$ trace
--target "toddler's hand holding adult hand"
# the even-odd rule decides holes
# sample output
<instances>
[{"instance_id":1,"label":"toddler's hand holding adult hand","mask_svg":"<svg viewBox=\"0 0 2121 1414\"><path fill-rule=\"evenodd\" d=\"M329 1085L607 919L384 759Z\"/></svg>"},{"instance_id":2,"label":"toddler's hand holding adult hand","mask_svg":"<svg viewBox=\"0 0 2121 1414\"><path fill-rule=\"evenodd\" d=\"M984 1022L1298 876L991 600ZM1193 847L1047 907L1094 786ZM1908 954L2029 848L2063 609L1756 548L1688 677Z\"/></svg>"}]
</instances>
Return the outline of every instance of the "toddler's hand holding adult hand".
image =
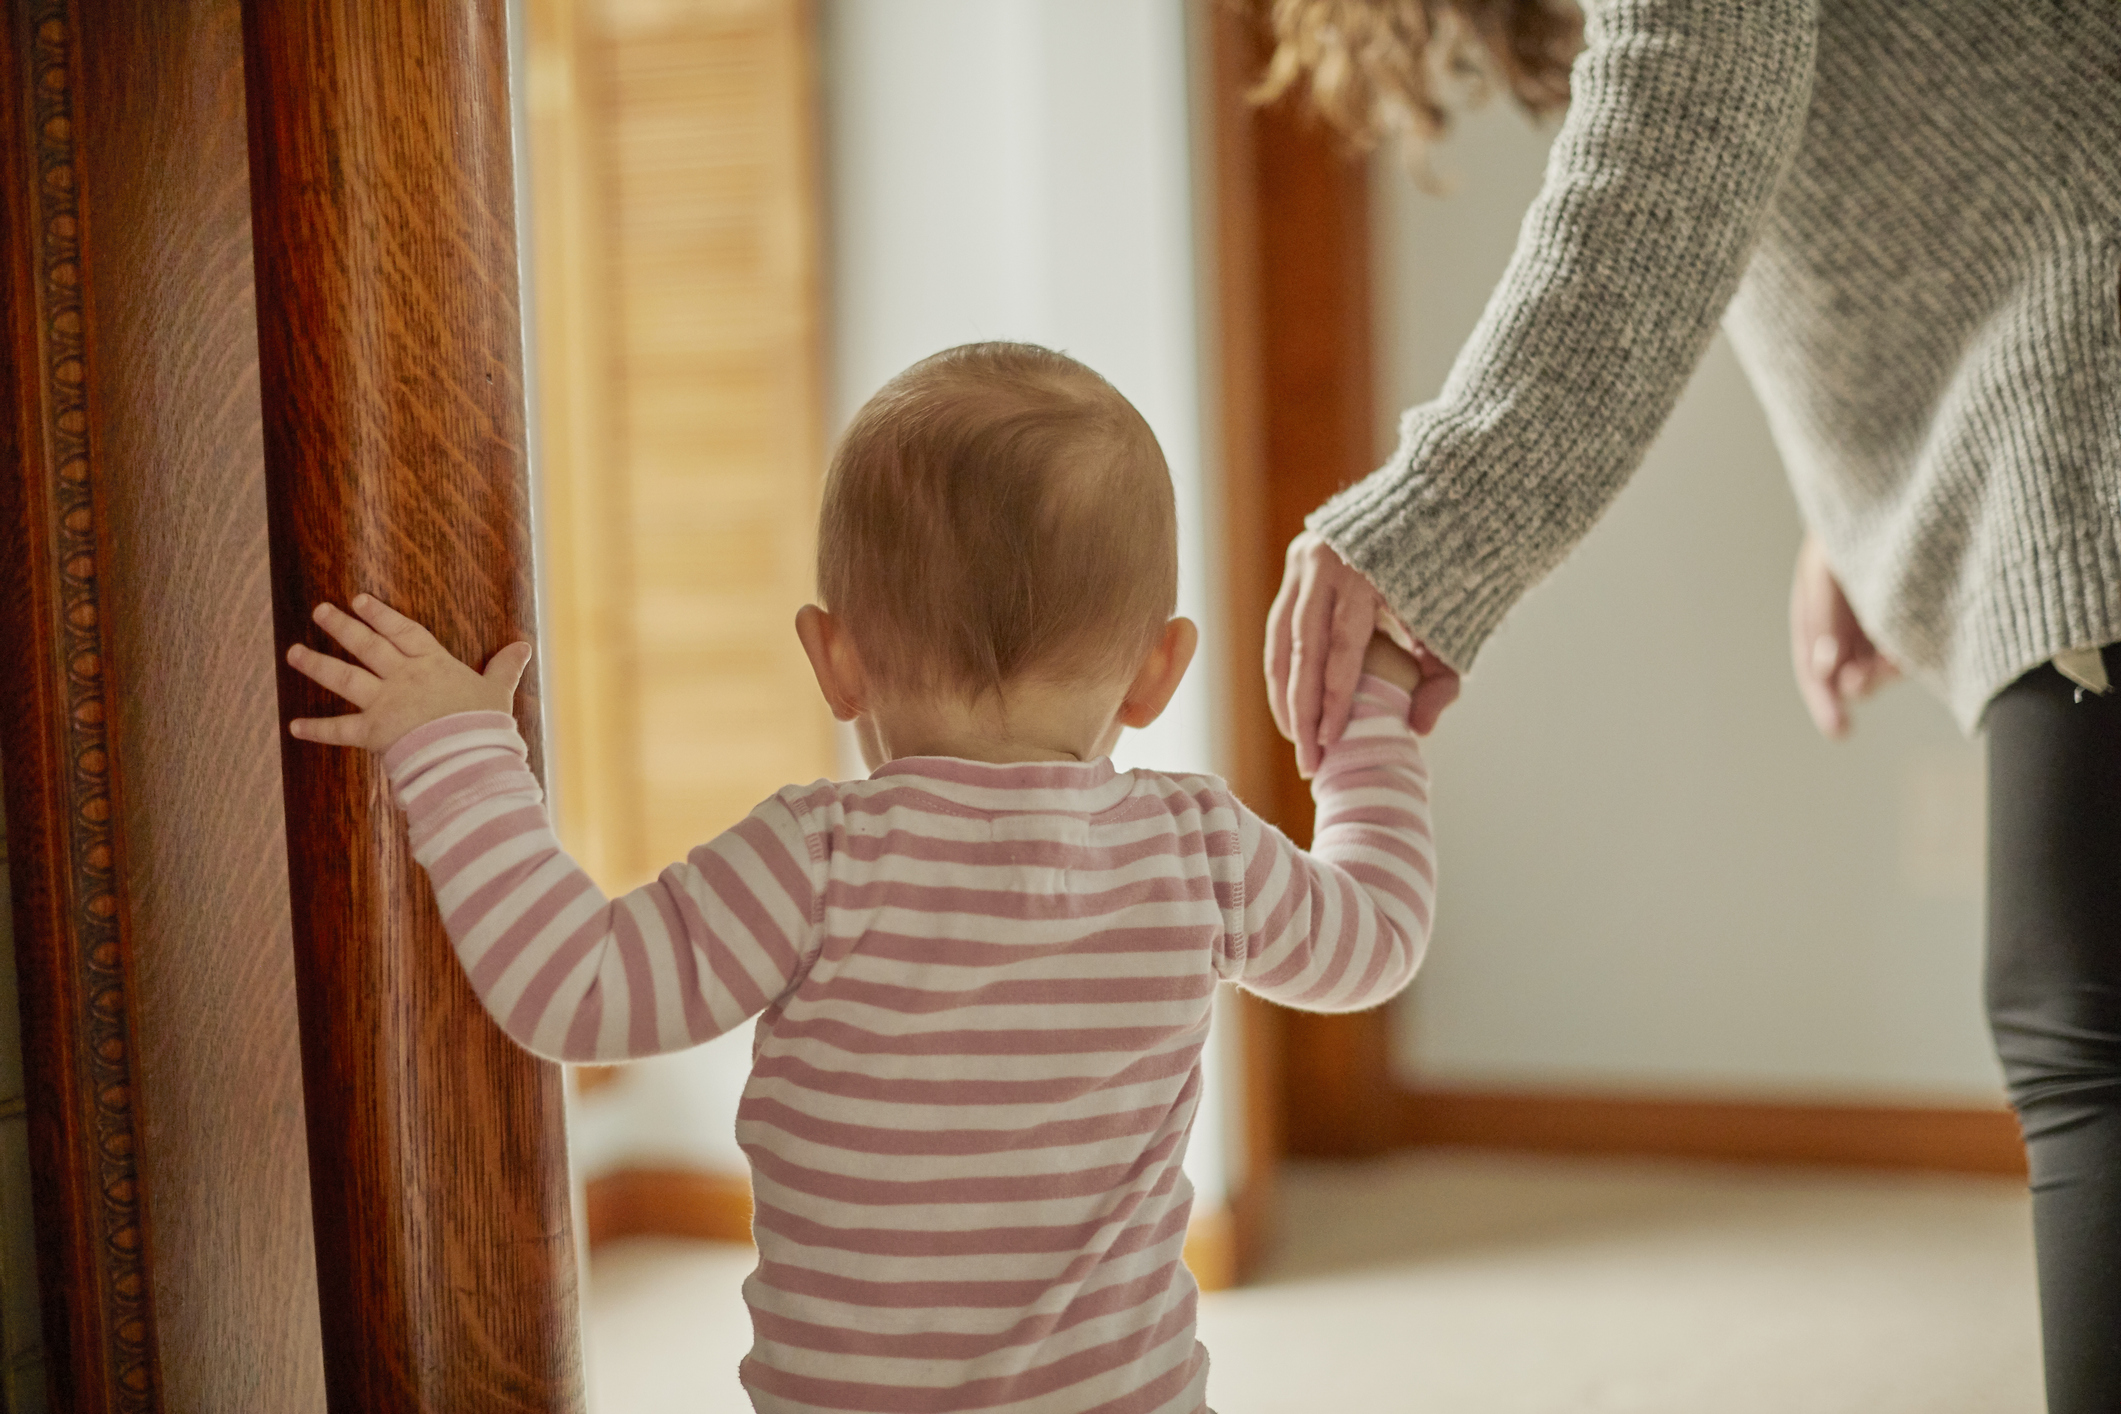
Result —
<instances>
[{"instance_id":1,"label":"toddler's hand holding adult hand","mask_svg":"<svg viewBox=\"0 0 2121 1414\"><path fill-rule=\"evenodd\" d=\"M1366 649L1363 662L1363 672L1399 688L1411 696L1417 692L1424 678L1420 661L1413 652L1397 643L1386 631L1380 629L1372 638Z\"/></svg>"},{"instance_id":2,"label":"toddler's hand holding adult hand","mask_svg":"<svg viewBox=\"0 0 2121 1414\"><path fill-rule=\"evenodd\" d=\"M1790 615L1793 663L1799 691L1818 730L1830 739L1845 737L1851 726L1849 706L1900 676L1899 668L1874 645L1854 615L1815 538L1807 533L1798 553L1792 584Z\"/></svg>"},{"instance_id":3,"label":"toddler's hand holding adult hand","mask_svg":"<svg viewBox=\"0 0 2121 1414\"><path fill-rule=\"evenodd\" d=\"M1295 744L1301 774L1314 774L1325 749L1343 735L1371 639L1389 615L1380 592L1318 536L1307 530L1289 544L1283 583L1269 613L1265 662L1270 706L1279 730ZM1420 674L1409 721L1416 733L1427 733L1459 692L1459 674L1417 642L1409 647Z\"/></svg>"},{"instance_id":4,"label":"toddler's hand holding adult hand","mask_svg":"<svg viewBox=\"0 0 2121 1414\"><path fill-rule=\"evenodd\" d=\"M289 725L290 734L302 740L383 752L409 732L439 718L466 711L511 710L516 687L532 653L528 642L511 643L493 656L483 675L451 656L426 628L364 593L351 602L358 619L328 603L317 605L313 619L357 659L362 667L296 644L288 650L289 665L360 709L339 717L294 719Z\"/></svg>"}]
</instances>

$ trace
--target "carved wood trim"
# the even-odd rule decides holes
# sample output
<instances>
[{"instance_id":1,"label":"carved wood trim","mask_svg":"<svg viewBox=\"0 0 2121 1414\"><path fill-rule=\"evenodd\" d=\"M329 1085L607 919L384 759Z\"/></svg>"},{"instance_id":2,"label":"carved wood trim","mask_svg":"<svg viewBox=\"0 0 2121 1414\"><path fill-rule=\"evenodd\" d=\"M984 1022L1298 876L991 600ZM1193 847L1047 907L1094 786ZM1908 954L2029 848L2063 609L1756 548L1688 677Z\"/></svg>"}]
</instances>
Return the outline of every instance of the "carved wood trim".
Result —
<instances>
[{"instance_id":1,"label":"carved wood trim","mask_svg":"<svg viewBox=\"0 0 2121 1414\"><path fill-rule=\"evenodd\" d=\"M9 682L0 728L7 748L6 776L39 1235L52 1378L61 1407L135 1412L158 1409L153 1328L145 1269L145 1204L139 1187L128 985L131 958L106 707L108 648L98 572L103 559L94 449L88 444L91 352L84 337L88 285L76 164L77 18L65 0L32 0L7 13L6 72L16 98L0 131L6 185L5 274L14 312L7 342L8 486L0 492L0 525L16 567L1 587L8 603L0 622L0 677Z\"/></svg>"}]
</instances>

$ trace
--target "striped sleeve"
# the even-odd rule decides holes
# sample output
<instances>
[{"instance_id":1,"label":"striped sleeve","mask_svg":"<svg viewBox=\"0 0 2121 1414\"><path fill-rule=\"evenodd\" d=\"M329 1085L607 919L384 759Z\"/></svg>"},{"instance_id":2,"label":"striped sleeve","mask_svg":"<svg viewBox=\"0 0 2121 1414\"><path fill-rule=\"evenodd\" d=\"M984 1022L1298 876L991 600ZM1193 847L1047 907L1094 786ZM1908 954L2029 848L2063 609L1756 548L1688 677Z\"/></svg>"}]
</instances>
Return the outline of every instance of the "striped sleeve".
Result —
<instances>
[{"instance_id":1,"label":"striped sleeve","mask_svg":"<svg viewBox=\"0 0 2121 1414\"><path fill-rule=\"evenodd\" d=\"M479 711L446 717L406 735L383 759L397 801L408 817L415 856L426 869L455 950L483 1004L514 1040L540 1056L572 1062L625 1059L681 1049L725 1032L769 1006L799 975L815 940L824 848L783 796L771 797L741 822L630 894L609 899L558 844L514 721L504 713Z\"/></svg>"},{"instance_id":2,"label":"striped sleeve","mask_svg":"<svg viewBox=\"0 0 2121 1414\"><path fill-rule=\"evenodd\" d=\"M1407 724L1409 695L1371 675L1361 679L1350 726L1341 741L1329 749L1312 785L1317 808L1313 850L1299 850L1285 836L1242 807L1238 812L1240 848L1244 867L1242 929L1223 974L1267 998L1308 1010L1344 1011L1376 1006L1409 983L1426 949L1433 911L1435 871L1428 798L1428 775L1417 738Z\"/></svg>"}]
</instances>

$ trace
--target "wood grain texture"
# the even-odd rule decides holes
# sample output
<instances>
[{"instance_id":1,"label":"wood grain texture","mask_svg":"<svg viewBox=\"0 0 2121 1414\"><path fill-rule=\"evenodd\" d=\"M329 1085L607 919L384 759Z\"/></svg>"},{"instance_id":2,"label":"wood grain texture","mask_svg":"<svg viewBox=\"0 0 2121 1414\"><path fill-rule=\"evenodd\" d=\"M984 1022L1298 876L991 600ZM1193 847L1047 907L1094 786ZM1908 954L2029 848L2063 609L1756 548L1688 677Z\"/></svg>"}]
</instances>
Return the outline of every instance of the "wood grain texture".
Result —
<instances>
[{"instance_id":1,"label":"wood grain texture","mask_svg":"<svg viewBox=\"0 0 2121 1414\"><path fill-rule=\"evenodd\" d=\"M330 646L308 617L314 604L369 590L428 624L451 651L473 663L534 632L505 8L501 0L244 0L260 362L276 642ZM456 961L375 760L281 737L325 1367L330 1407L345 1414L580 1410L583 1401L559 1069L514 1047L484 1013ZM334 713L341 704L282 665L278 693L283 718ZM543 770L538 700L528 691L517 698L534 770Z\"/></svg>"},{"instance_id":2,"label":"wood grain texture","mask_svg":"<svg viewBox=\"0 0 2121 1414\"><path fill-rule=\"evenodd\" d=\"M103 512L99 518L113 772L123 781L115 820L131 940L139 1175L153 1208L145 1256L158 1338L159 1394L171 1410L324 1408L280 781L250 239L241 19L238 0L80 0L80 159L92 372L88 441Z\"/></svg>"},{"instance_id":3,"label":"wood grain texture","mask_svg":"<svg viewBox=\"0 0 2121 1414\"><path fill-rule=\"evenodd\" d=\"M1197 69L1204 77L1208 201L1213 237L1205 244L1214 262L1210 336L1222 536L1223 703L1226 778L1238 796L1270 818L1278 814L1279 760L1291 750L1272 722L1260 670L1265 625L1281 560L1266 531L1267 503L1256 110L1246 96L1264 57L1261 35L1251 16L1222 0L1192 0L1190 11ZM1282 1019L1273 1005L1232 987L1225 992L1227 1024L1237 1025L1244 1091L1243 1126L1229 1199L1232 1282L1242 1282L1255 1272L1273 1244L1280 1158L1285 1144L1281 1068Z\"/></svg>"},{"instance_id":4,"label":"wood grain texture","mask_svg":"<svg viewBox=\"0 0 2121 1414\"><path fill-rule=\"evenodd\" d=\"M1196 60L1206 72L1214 273L1212 313L1218 480L1226 572L1223 590L1224 681L1222 687L1229 730L1226 777L1238 796L1270 818L1279 818L1284 759L1292 752L1272 720L1261 670L1266 618L1280 578L1282 554L1268 523L1267 415L1263 316L1262 224L1258 140L1259 112L1248 97L1268 52L1254 15L1223 0L1192 0L1192 17L1205 51Z\"/></svg>"},{"instance_id":5,"label":"wood grain texture","mask_svg":"<svg viewBox=\"0 0 2121 1414\"><path fill-rule=\"evenodd\" d=\"M1697 1159L1749 1163L1892 1169L2024 1177L2027 1164L2016 1118L2006 1109L1778 1102L1758 1100L1424 1087L1398 1096L1395 1141L1401 1146L1444 1145L1515 1151Z\"/></svg>"},{"instance_id":6,"label":"wood grain texture","mask_svg":"<svg viewBox=\"0 0 2121 1414\"><path fill-rule=\"evenodd\" d=\"M144 1266L146 1219L137 1164L131 937L115 821L123 801L113 785L103 529L87 402L93 363L84 321L84 216L78 190L78 31L69 5L34 0L7 7L0 42L8 100L0 109L0 259L4 259L6 335L0 356L0 715L40 1272L52 1398L61 1410L156 1410L155 1335Z\"/></svg>"},{"instance_id":7,"label":"wood grain texture","mask_svg":"<svg viewBox=\"0 0 2121 1414\"><path fill-rule=\"evenodd\" d=\"M1265 515L1268 572L1278 586L1285 547L1303 529L1304 517L1335 493L1376 468L1368 164L1344 151L1324 124L1285 100L1257 111L1255 138L1265 454ZM1309 784L1298 775L1292 750L1276 754L1275 820L1293 839L1309 841L1314 820Z\"/></svg>"},{"instance_id":8,"label":"wood grain texture","mask_svg":"<svg viewBox=\"0 0 2121 1414\"><path fill-rule=\"evenodd\" d=\"M1223 377L1232 392L1257 388L1254 405L1226 408L1225 440L1257 439L1258 470L1238 482L1230 532L1257 538L1230 546L1233 663L1257 664L1268 605L1279 583L1285 550L1313 508L1375 467L1368 170L1289 100L1267 108L1251 107L1246 97L1270 52L1249 10L1223 12L1216 69L1223 152L1219 151L1224 320L1241 337L1249 319L1257 354L1226 346ZM1262 1056L1279 1055L1280 1140L1290 1154L1355 1157L1382 1152L1392 1141L1388 1016L1382 1008L1344 1016L1275 1011L1281 1037L1252 1043ZM1294 840L1308 843L1314 822L1309 786L1297 773L1293 750L1266 724L1241 720L1237 740L1250 754L1255 806ZM1233 681L1232 691L1259 693Z\"/></svg>"}]
</instances>

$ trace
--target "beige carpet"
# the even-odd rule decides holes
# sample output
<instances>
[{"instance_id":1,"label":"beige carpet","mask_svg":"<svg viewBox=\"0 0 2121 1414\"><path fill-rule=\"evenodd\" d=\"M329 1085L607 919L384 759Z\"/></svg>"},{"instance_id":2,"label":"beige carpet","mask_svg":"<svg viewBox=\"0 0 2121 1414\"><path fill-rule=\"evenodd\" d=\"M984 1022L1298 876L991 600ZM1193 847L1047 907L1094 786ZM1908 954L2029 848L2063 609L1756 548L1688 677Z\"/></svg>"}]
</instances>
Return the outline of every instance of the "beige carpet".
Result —
<instances>
[{"instance_id":1,"label":"beige carpet","mask_svg":"<svg viewBox=\"0 0 2121 1414\"><path fill-rule=\"evenodd\" d=\"M1442 1414L2037 1414L2041 1407L2027 1207L2021 1185L2000 1182L1428 1153L1360 1165L1291 1168L1280 1254L1257 1285L1204 1299L1201 1332L1213 1359L1209 1396L1220 1414L1403 1410ZM733 1375L749 1335L737 1287L753 1260L748 1249L646 1240L612 1244L593 1267L587 1322L594 1414L693 1414L746 1409Z\"/></svg>"}]
</instances>

